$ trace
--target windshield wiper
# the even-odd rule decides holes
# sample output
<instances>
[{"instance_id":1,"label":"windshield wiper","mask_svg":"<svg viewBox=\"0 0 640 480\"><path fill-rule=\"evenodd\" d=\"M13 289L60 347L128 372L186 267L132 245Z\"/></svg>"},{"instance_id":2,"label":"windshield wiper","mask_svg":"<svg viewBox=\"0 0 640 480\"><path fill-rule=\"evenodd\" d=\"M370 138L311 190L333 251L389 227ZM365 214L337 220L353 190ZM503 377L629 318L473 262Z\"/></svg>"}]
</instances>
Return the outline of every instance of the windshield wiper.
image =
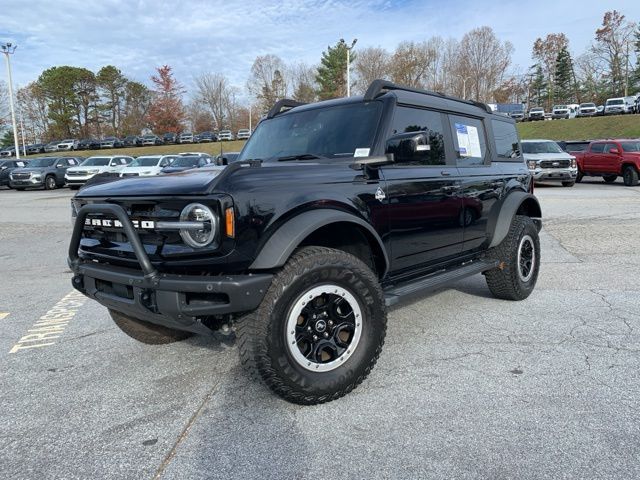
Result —
<instances>
[{"instance_id":1,"label":"windshield wiper","mask_svg":"<svg viewBox=\"0 0 640 480\"><path fill-rule=\"evenodd\" d=\"M311 154L305 153L307 154L302 154L287 156L280 157L279 156L278 161L282 161L303 160L310 160L324 158L313 154Z\"/></svg>"}]
</instances>

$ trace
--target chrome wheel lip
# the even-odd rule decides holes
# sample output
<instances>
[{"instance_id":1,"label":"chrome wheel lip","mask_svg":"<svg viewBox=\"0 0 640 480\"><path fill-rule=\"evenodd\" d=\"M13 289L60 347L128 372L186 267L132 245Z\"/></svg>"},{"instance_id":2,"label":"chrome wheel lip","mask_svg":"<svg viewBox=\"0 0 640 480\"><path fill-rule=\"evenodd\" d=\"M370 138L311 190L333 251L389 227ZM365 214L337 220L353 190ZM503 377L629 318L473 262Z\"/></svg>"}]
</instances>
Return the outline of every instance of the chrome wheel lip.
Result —
<instances>
[{"instance_id":1,"label":"chrome wheel lip","mask_svg":"<svg viewBox=\"0 0 640 480\"><path fill-rule=\"evenodd\" d=\"M528 282L533 276L535 269L536 255L534 239L529 235L524 235L520 240L517 253L517 268L519 277L522 282ZM530 246L531 251L530 258L531 259L525 258L523 251L526 245ZM530 260L530 268L526 272L523 267L523 262L528 260Z\"/></svg>"},{"instance_id":2,"label":"chrome wheel lip","mask_svg":"<svg viewBox=\"0 0 640 480\"><path fill-rule=\"evenodd\" d=\"M289 311L286 326L286 343L289 352L297 364L308 371L319 372L329 372L345 364L355 351L359 343L362 332L362 311L359 303L354 295L348 290L343 287L333 284L326 284L309 288L297 298ZM297 346L296 329L298 318L309 301L323 294L327 294L338 295L348 302L353 311L355 322L354 332L348 347L343 354L331 362L323 363L314 362L306 358Z\"/></svg>"}]
</instances>

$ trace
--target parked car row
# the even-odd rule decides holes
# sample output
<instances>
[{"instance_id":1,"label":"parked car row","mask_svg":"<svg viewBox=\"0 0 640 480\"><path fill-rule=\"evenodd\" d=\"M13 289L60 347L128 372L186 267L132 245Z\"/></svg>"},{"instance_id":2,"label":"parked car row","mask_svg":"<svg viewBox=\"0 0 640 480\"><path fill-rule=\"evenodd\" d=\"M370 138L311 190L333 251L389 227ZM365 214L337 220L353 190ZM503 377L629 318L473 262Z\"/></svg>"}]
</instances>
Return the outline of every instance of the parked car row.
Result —
<instances>
[{"instance_id":1,"label":"parked car row","mask_svg":"<svg viewBox=\"0 0 640 480\"><path fill-rule=\"evenodd\" d=\"M21 160L0 160L0 186L6 186L18 190L24 190L28 188L44 188L49 190L66 186L72 189L78 189L97 176L106 177L135 177L161 175L180 172L191 169L214 165L227 165L237 158L240 152L226 152L214 157L202 152L184 152L177 154L144 155L136 157L125 155L99 155L86 158L53 156Z\"/></svg>"},{"instance_id":2,"label":"parked car row","mask_svg":"<svg viewBox=\"0 0 640 480\"><path fill-rule=\"evenodd\" d=\"M60 152L69 152L73 151L107 149L130 147L155 146L170 144L189 144L239 140L247 140L251 135L251 129L241 129L235 134L230 130L223 130L216 132L207 131L196 134L185 132L179 134L173 133L166 133L161 136L150 134L141 136L131 135L121 138L110 136L99 139L88 138L82 139L73 139L55 140L48 143L38 143L27 145L25 149L28 155ZM12 146L0 150L0 157L15 157L15 147Z\"/></svg>"},{"instance_id":3,"label":"parked car row","mask_svg":"<svg viewBox=\"0 0 640 480\"><path fill-rule=\"evenodd\" d=\"M554 105L551 112L545 112L544 108L540 107L533 107L527 113L523 110L515 110L508 115L516 121L531 121L544 120L565 119L581 117L589 117L599 115L635 114L640 113L640 93L632 96L607 99L604 105L597 106L595 103L590 102L578 104L565 104Z\"/></svg>"}]
</instances>

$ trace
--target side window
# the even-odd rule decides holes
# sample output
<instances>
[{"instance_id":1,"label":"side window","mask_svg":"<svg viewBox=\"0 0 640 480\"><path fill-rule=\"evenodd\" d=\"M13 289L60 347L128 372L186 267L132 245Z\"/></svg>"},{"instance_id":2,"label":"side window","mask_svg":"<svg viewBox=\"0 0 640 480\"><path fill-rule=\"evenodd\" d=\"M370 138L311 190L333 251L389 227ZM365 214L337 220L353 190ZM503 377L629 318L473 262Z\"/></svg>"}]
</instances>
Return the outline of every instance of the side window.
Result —
<instances>
[{"instance_id":1,"label":"side window","mask_svg":"<svg viewBox=\"0 0 640 480\"><path fill-rule=\"evenodd\" d=\"M67 159L67 162L69 166L74 166L78 164L76 160L74 159Z\"/></svg>"},{"instance_id":2,"label":"side window","mask_svg":"<svg viewBox=\"0 0 640 480\"><path fill-rule=\"evenodd\" d=\"M496 149L496 154L498 158L507 159L520 159L520 151L518 135L514 124L497 120L492 120L492 126Z\"/></svg>"},{"instance_id":3,"label":"side window","mask_svg":"<svg viewBox=\"0 0 640 480\"><path fill-rule=\"evenodd\" d=\"M454 143L454 149L457 154L457 166L476 166L485 164L486 152L486 139L484 128L482 121L474 118L453 115L449 115L449 119Z\"/></svg>"},{"instance_id":4,"label":"side window","mask_svg":"<svg viewBox=\"0 0 640 480\"><path fill-rule=\"evenodd\" d=\"M427 138L426 145L417 145L420 156L416 158L409 158L403 162L403 151L393 152L396 156L396 161L405 165L441 166L446 164L444 136L444 131L441 113L424 109L397 106L392 123L391 136L396 138L406 136L408 140L415 133L422 132L426 134Z\"/></svg>"},{"instance_id":5,"label":"side window","mask_svg":"<svg viewBox=\"0 0 640 480\"><path fill-rule=\"evenodd\" d=\"M591 148L591 152L594 153L603 153L605 144L601 143L597 143L599 144L593 144Z\"/></svg>"},{"instance_id":6,"label":"side window","mask_svg":"<svg viewBox=\"0 0 640 480\"><path fill-rule=\"evenodd\" d=\"M606 143L604 147L604 153L609 153L611 149L615 149L617 148L616 144L610 143Z\"/></svg>"}]
</instances>

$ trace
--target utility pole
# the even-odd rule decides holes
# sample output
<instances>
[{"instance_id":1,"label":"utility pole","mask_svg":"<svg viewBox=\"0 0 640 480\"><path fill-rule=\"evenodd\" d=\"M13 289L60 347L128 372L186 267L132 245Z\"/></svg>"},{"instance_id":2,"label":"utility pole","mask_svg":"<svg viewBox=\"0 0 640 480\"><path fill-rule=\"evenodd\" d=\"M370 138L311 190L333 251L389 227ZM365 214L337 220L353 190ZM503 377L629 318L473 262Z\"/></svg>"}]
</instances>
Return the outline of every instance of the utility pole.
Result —
<instances>
[{"instance_id":1,"label":"utility pole","mask_svg":"<svg viewBox=\"0 0 640 480\"><path fill-rule=\"evenodd\" d=\"M12 123L14 138L14 147L16 158L19 159L20 157L18 137L16 120L14 106L14 102L11 67L10 62L9 55L14 53L17 46L10 43L0 44L0 48L5 56L8 74L9 94Z\"/></svg>"},{"instance_id":2,"label":"utility pole","mask_svg":"<svg viewBox=\"0 0 640 480\"><path fill-rule=\"evenodd\" d=\"M347 97L350 97L350 53L351 51L354 47L357 41L356 37L352 42L350 47L347 47L344 39L341 39L341 42L344 44L347 51L347 64L346 68L347 86Z\"/></svg>"}]
</instances>

